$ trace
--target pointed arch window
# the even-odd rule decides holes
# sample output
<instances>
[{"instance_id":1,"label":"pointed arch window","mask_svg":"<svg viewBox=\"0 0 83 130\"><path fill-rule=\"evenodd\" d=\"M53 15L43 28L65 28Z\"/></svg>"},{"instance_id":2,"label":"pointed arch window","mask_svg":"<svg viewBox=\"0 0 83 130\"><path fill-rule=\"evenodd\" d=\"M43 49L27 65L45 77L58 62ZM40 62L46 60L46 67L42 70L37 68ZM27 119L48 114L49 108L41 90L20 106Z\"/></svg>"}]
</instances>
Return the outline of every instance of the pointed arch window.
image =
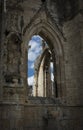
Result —
<instances>
[{"instance_id":1,"label":"pointed arch window","mask_svg":"<svg viewBox=\"0 0 83 130\"><path fill-rule=\"evenodd\" d=\"M57 86L55 85L54 76L55 78L54 65L53 61L54 62L53 58L52 54L53 55L51 50L47 42L41 37L37 35L37 37L35 34L35 37L34 35L29 43L28 60L28 80L29 96L47 97L55 97L57 95L56 92L57 89L56 88Z\"/></svg>"}]
</instances>

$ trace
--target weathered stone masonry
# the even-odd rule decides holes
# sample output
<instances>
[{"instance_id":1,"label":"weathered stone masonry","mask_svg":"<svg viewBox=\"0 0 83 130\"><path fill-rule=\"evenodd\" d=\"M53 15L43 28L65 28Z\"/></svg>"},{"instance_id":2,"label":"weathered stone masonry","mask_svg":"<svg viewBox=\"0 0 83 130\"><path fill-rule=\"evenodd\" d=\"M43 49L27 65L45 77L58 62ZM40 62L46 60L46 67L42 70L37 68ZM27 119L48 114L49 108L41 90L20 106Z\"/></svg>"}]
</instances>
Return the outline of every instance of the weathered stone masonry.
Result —
<instances>
[{"instance_id":1,"label":"weathered stone masonry","mask_svg":"<svg viewBox=\"0 0 83 130\"><path fill-rule=\"evenodd\" d=\"M49 129L56 130L83 130L83 1L81 0L0 0L0 130L51 130ZM35 97L31 97L28 95L27 76L27 64L28 44L30 40L33 35L39 35L47 42L53 56L54 68L56 68L56 75L54 81L58 82L57 83L57 96L51 97L52 96L42 97L38 97L38 95Z\"/></svg>"}]
</instances>

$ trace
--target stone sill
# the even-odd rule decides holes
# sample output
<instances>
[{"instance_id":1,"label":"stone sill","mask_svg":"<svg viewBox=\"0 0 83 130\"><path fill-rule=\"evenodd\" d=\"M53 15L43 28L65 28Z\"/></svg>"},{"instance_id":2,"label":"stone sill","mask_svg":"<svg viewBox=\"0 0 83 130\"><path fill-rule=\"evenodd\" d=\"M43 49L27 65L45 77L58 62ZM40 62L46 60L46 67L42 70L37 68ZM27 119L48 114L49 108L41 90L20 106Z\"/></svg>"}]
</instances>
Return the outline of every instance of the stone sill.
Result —
<instances>
[{"instance_id":1,"label":"stone sill","mask_svg":"<svg viewBox=\"0 0 83 130\"><path fill-rule=\"evenodd\" d=\"M23 88L23 84L4 84L3 87L8 88L6 87L11 88Z\"/></svg>"},{"instance_id":2,"label":"stone sill","mask_svg":"<svg viewBox=\"0 0 83 130\"><path fill-rule=\"evenodd\" d=\"M31 104L61 104L60 101L61 100L54 97L53 98L51 97L27 97L26 103Z\"/></svg>"}]
</instances>

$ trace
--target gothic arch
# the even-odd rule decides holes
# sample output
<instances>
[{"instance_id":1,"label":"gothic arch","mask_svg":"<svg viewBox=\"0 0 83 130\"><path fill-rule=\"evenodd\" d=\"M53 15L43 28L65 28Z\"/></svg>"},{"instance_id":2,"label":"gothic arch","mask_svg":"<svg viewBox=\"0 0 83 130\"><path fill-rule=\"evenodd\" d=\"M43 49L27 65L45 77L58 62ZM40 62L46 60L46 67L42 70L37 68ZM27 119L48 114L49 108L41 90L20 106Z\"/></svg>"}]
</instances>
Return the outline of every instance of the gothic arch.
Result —
<instances>
[{"instance_id":1,"label":"gothic arch","mask_svg":"<svg viewBox=\"0 0 83 130\"><path fill-rule=\"evenodd\" d=\"M29 41L33 35L40 35L48 44L50 48L53 52L56 58L56 63L57 73L57 77L58 93L58 97L64 97L66 95L65 90L66 90L65 85L65 76L64 61L64 53L62 43L64 39L61 34L58 30L58 28L52 25L48 22L44 20L41 21L41 20L38 21L37 19L36 21L32 23L32 25L27 28L25 33L23 37L24 44L23 42L25 49L26 47L25 52L26 54L27 52L27 43L29 43ZM26 61L23 62L26 63Z\"/></svg>"},{"instance_id":2,"label":"gothic arch","mask_svg":"<svg viewBox=\"0 0 83 130\"><path fill-rule=\"evenodd\" d=\"M55 66L54 60L56 63L56 59L52 56L52 53L49 47L45 45L45 48L44 46L43 51L41 55L37 57L36 61L35 62L35 66L34 64L35 68L34 80L33 93L34 96L49 97L57 97L57 90L56 75L56 71L54 69L54 64ZM51 75L52 73L55 74L54 77L55 81L52 81L51 79ZM52 69L50 65L51 65L52 61L53 63L53 72L50 70Z\"/></svg>"}]
</instances>

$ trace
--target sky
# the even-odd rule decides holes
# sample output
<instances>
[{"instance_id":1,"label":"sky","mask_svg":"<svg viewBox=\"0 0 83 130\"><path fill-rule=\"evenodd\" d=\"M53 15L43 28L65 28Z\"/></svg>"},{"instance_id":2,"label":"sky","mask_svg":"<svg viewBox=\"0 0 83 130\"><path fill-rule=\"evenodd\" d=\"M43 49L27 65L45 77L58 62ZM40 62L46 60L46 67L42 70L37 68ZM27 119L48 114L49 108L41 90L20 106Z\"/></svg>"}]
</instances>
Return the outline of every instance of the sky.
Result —
<instances>
[{"instance_id":1,"label":"sky","mask_svg":"<svg viewBox=\"0 0 83 130\"><path fill-rule=\"evenodd\" d=\"M30 49L29 47L28 54L28 69L27 67L28 71L28 75L27 73L28 79L28 84L31 85L33 84L34 72L34 63L37 57L41 54L42 50L42 38L38 35L34 35L29 42L29 44L31 47Z\"/></svg>"},{"instance_id":2,"label":"sky","mask_svg":"<svg viewBox=\"0 0 83 130\"><path fill-rule=\"evenodd\" d=\"M36 59L42 52L42 38L38 35L34 35L29 42L30 47L31 46L28 51L28 67L27 65L28 69L27 67L28 71L27 77L28 83L29 85L33 85L34 71L34 63ZM52 81L54 77L53 74L53 64L51 63L50 67L51 65L51 73L52 71L51 75L51 79Z\"/></svg>"}]
</instances>

